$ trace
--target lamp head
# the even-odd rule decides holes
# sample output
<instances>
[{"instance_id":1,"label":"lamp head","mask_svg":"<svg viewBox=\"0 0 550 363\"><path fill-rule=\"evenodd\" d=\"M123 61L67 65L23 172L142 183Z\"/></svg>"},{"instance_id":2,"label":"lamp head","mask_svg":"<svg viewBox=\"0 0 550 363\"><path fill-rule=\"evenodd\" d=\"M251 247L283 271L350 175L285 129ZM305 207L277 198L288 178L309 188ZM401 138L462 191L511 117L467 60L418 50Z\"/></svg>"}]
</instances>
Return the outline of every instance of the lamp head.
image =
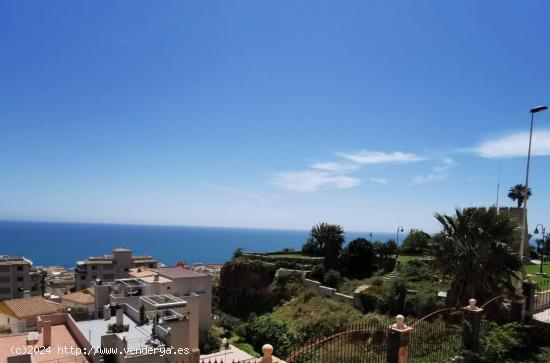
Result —
<instances>
[{"instance_id":1,"label":"lamp head","mask_svg":"<svg viewBox=\"0 0 550 363\"><path fill-rule=\"evenodd\" d=\"M530 110L531 113L536 113L547 110L548 108L547 106L541 105L536 107L535 107Z\"/></svg>"},{"instance_id":2,"label":"lamp head","mask_svg":"<svg viewBox=\"0 0 550 363\"><path fill-rule=\"evenodd\" d=\"M534 234L539 234L539 231L537 226L534 231Z\"/></svg>"}]
</instances>

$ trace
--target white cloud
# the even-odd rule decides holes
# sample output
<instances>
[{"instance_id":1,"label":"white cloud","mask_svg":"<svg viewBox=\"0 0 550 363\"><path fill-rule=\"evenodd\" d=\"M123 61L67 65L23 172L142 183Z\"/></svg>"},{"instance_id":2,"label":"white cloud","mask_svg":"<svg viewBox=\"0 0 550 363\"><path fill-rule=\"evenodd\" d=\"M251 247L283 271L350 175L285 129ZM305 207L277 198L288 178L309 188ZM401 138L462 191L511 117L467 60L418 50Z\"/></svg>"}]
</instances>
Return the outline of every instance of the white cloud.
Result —
<instances>
[{"instance_id":1,"label":"white cloud","mask_svg":"<svg viewBox=\"0 0 550 363\"><path fill-rule=\"evenodd\" d=\"M433 167L432 171L428 175L418 176L414 177L412 181L412 185L419 184L423 184L435 182L441 182L447 180L448 172L456 165L455 161L451 158L445 158L441 160L441 163Z\"/></svg>"},{"instance_id":2,"label":"white cloud","mask_svg":"<svg viewBox=\"0 0 550 363\"><path fill-rule=\"evenodd\" d=\"M358 170L361 165L355 164L349 164L333 162L317 162L309 165L310 168L325 171L337 173L342 173L350 171Z\"/></svg>"},{"instance_id":3,"label":"white cloud","mask_svg":"<svg viewBox=\"0 0 550 363\"><path fill-rule=\"evenodd\" d=\"M423 184L427 183L444 181L448 178L447 177L446 175L440 174L431 173L425 176L417 176L413 178L412 183L415 184Z\"/></svg>"},{"instance_id":4,"label":"white cloud","mask_svg":"<svg viewBox=\"0 0 550 363\"><path fill-rule=\"evenodd\" d=\"M340 189L346 189L354 187L360 184L360 180L359 179L344 175L333 174L329 172L321 171L301 171L299 172L288 172L275 174L275 184L285 189L302 192L313 192L325 187L334 187Z\"/></svg>"},{"instance_id":5,"label":"white cloud","mask_svg":"<svg viewBox=\"0 0 550 363\"><path fill-rule=\"evenodd\" d=\"M222 185L209 183L200 183L200 185L213 189L224 191L226 191L230 190L230 188Z\"/></svg>"},{"instance_id":6,"label":"white cloud","mask_svg":"<svg viewBox=\"0 0 550 363\"><path fill-rule=\"evenodd\" d=\"M346 159L354 161L361 164L370 164L393 163L403 163L414 162L419 161L424 159L417 155L410 153L406 153L399 151L389 153L376 151L362 150L355 153L347 154L349 153L339 153L340 156Z\"/></svg>"},{"instance_id":7,"label":"white cloud","mask_svg":"<svg viewBox=\"0 0 550 363\"><path fill-rule=\"evenodd\" d=\"M387 183L387 179L381 178L380 178L373 177L369 178L369 181L381 184L385 184Z\"/></svg>"},{"instance_id":8,"label":"white cloud","mask_svg":"<svg viewBox=\"0 0 550 363\"><path fill-rule=\"evenodd\" d=\"M511 134L488 140L475 147L470 150L485 158L501 158L526 157L528 150L528 146L529 132L517 132ZM550 130L541 130L533 132L532 147L532 156L545 156L550 155Z\"/></svg>"}]
</instances>

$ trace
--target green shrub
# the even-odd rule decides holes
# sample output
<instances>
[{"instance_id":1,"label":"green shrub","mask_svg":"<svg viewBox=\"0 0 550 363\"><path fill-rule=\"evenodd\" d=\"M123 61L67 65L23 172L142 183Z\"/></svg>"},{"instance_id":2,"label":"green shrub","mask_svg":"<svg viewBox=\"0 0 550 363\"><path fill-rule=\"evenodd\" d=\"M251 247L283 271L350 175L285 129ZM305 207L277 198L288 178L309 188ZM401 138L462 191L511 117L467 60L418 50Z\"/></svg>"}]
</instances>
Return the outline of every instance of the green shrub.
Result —
<instances>
[{"instance_id":1,"label":"green shrub","mask_svg":"<svg viewBox=\"0 0 550 363\"><path fill-rule=\"evenodd\" d=\"M285 323L274 318L272 314L265 314L257 317L252 317L246 328L245 334L247 341L251 343L252 347L257 351L261 351L261 346L268 343L274 346L274 355L279 356L287 356L295 340L295 333Z\"/></svg>"},{"instance_id":2,"label":"green shrub","mask_svg":"<svg viewBox=\"0 0 550 363\"><path fill-rule=\"evenodd\" d=\"M361 293L359 297L361 304L363 314L364 313L368 313L376 311L378 307L381 300L380 297L373 294L365 293L362 294Z\"/></svg>"},{"instance_id":3,"label":"green shrub","mask_svg":"<svg viewBox=\"0 0 550 363\"><path fill-rule=\"evenodd\" d=\"M480 350L479 354L472 354L478 362L482 363L523 361L529 359L539 352L540 349L537 337L530 326L522 325L516 323L512 323L501 325L497 325L491 323L480 337Z\"/></svg>"},{"instance_id":4,"label":"green shrub","mask_svg":"<svg viewBox=\"0 0 550 363\"><path fill-rule=\"evenodd\" d=\"M315 265L311 272L308 274L308 278L309 278L316 281L322 282L326 271L323 265L324 264L318 264L316 265Z\"/></svg>"},{"instance_id":5,"label":"green shrub","mask_svg":"<svg viewBox=\"0 0 550 363\"><path fill-rule=\"evenodd\" d=\"M207 354L218 351L220 348L220 339L216 336L212 328L208 330L201 331L199 337L199 347L201 354Z\"/></svg>"},{"instance_id":6,"label":"green shrub","mask_svg":"<svg viewBox=\"0 0 550 363\"><path fill-rule=\"evenodd\" d=\"M341 281L341 276L339 272L335 270L328 270L325 274L323 280L324 285L333 288L338 288L339 285Z\"/></svg>"},{"instance_id":7,"label":"green shrub","mask_svg":"<svg viewBox=\"0 0 550 363\"><path fill-rule=\"evenodd\" d=\"M226 333L226 335L231 335L239 326L239 325L243 324L242 320L229 314L223 313L223 312L219 314L220 318L218 324L223 328Z\"/></svg>"}]
</instances>

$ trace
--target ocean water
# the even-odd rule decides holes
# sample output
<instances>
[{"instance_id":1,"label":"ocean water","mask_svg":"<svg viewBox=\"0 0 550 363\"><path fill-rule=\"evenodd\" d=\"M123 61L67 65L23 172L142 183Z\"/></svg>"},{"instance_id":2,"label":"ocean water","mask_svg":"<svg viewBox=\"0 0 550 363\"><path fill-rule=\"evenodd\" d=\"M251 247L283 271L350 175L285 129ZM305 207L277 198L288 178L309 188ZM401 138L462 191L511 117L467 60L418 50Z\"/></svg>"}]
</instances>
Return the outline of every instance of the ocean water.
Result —
<instances>
[{"instance_id":1,"label":"ocean water","mask_svg":"<svg viewBox=\"0 0 550 363\"><path fill-rule=\"evenodd\" d=\"M173 265L178 261L185 261L189 263L204 262L222 263L230 259L235 249L242 247L247 252L260 252L275 251L286 247L300 249L308 234L308 230L286 230L230 228L134 225L34 222L0 221L0 255L24 256L32 260L35 266L46 266L57 265L74 268L76 261L95 255L109 254L114 247L124 246L130 248L138 255L151 255L167 265ZM373 233L373 239L385 240L396 237L394 233ZM349 232L345 234L347 241L360 237L369 238L367 233Z\"/></svg>"}]
</instances>

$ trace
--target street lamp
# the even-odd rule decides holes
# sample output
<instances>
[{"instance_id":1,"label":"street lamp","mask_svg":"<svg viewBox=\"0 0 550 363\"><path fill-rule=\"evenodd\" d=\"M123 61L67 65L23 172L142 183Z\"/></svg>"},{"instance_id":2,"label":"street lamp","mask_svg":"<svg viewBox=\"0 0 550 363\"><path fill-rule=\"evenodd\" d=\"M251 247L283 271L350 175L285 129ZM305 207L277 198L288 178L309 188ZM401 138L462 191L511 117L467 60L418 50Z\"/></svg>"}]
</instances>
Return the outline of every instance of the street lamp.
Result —
<instances>
[{"instance_id":1,"label":"street lamp","mask_svg":"<svg viewBox=\"0 0 550 363\"><path fill-rule=\"evenodd\" d=\"M393 268L397 269L398 260L399 252L399 233L404 231L402 225L401 225L397 227L396 232L396 246L397 244L396 256L394 265L395 267Z\"/></svg>"},{"instance_id":2,"label":"street lamp","mask_svg":"<svg viewBox=\"0 0 550 363\"><path fill-rule=\"evenodd\" d=\"M523 205L524 210L523 227L523 237L520 244L520 257L523 264L524 256L524 250L525 244L529 242L525 240L529 237L527 237L527 233L525 233L527 226L527 206L528 196L530 163L531 153L532 137L534 122L534 114L543 111L547 110L547 106L540 105L540 106L535 107L530 110L531 118L529 140L528 152L526 172L525 193Z\"/></svg>"},{"instance_id":3,"label":"street lamp","mask_svg":"<svg viewBox=\"0 0 550 363\"><path fill-rule=\"evenodd\" d=\"M535 227L534 234L539 234L539 230L538 228L540 225L541 229L540 231L542 236L541 253L540 272L539 274L542 275L544 274L543 270L544 256L544 251L546 239L546 234L545 227L541 224L539 224Z\"/></svg>"}]
</instances>

